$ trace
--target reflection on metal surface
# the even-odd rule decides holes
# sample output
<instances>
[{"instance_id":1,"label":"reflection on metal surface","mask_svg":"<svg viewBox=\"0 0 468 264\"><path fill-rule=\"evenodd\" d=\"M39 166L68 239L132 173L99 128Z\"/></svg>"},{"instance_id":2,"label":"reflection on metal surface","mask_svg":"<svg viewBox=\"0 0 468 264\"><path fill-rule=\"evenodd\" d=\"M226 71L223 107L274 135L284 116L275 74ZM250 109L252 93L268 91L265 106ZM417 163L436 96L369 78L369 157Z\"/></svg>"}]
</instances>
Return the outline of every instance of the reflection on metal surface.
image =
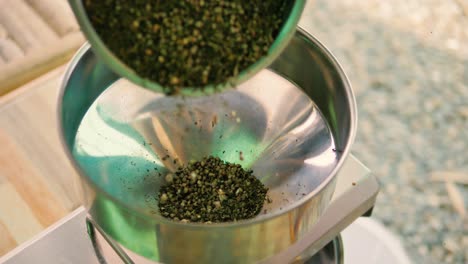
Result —
<instances>
[{"instance_id":1,"label":"reflection on metal surface","mask_svg":"<svg viewBox=\"0 0 468 264\"><path fill-rule=\"evenodd\" d=\"M336 150L331 144L330 147L322 152L321 155L309 158L303 162L309 165L319 167L323 167L325 168L335 164L336 162Z\"/></svg>"},{"instance_id":2,"label":"reflection on metal surface","mask_svg":"<svg viewBox=\"0 0 468 264\"><path fill-rule=\"evenodd\" d=\"M304 264L343 264L343 245L342 240L340 235L338 235L335 239L330 242L316 254L309 258L310 259L305 260Z\"/></svg>"},{"instance_id":3,"label":"reflection on metal surface","mask_svg":"<svg viewBox=\"0 0 468 264\"><path fill-rule=\"evenodd\" d=\"M99 226L94 223L92 219L86 217L86 225L89 238L97 258L97 259L100 264L108 264L103 253L103 250L99 243L98 235L95 231L99 232L99 234L103 239L102 243L105 241L125 264L134 264L133 260L129 257L123 249L102 231Z\"/></svg>"}]
</instances>

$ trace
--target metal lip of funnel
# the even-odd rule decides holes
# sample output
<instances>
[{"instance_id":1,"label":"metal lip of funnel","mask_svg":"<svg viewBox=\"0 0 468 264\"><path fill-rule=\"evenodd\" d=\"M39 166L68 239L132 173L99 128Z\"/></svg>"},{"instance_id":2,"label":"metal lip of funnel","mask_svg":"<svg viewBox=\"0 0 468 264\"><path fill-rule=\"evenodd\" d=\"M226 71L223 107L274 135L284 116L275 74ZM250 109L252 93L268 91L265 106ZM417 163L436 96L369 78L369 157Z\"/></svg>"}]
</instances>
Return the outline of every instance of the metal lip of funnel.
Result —
<instances>
[{"instance_id":1,"label":"metal lip of funnel","mask_svg":"<svg viewBox=\"0 0 468 264\"><path fill-rule=\"evenodd\" d=\"M244 262L256 261L278 253L297 241L312 228L328 205L333 194L337 175L349 153L355 136L357 125L357 106L351 86L343 70L332 54L315 38L299 27L290 43L277 59L270 65L268 69L297 85L318 107L329 124L334 140L336 157L332 168L313 189L300 199L290 204L281 211L277 211L246 220L224 223L204 224L175 222L158 215L152 215L133 208L99 186L89 178L73 155L72 151L77 130L88 109L105 90L121 78L97 58L92 52L89 44L85 44L77 53L70 63L61 86L57 111L59 135L67 156L83 180L83 185L87 194L85 205L90 208L95 198L101 196L118 208L123 217L131 218L127 224L135 224L136 227L149 226L158 227L153 231L158 234L151 239L158 240L158 247L150 246L151 253L138 252L152 260L168 260L175 257L178 249L203 250L193 246L196 241L202 241L206 247L222 248L224 243L237 243L237 252ZM204 258L215 259L229 252L214 251L200 253ZM138 247L132 248L128 241L120 237L116 240L132 250L138 251ZM252 252L252 247L264 244L268 243L269 247L261 247ZM105 233L110 230L103 227ZM252 236L261 232L261 236Z\"/></svg>"},{"instance_id":2,"label":"metal lip of funnel","mask_svg":"<svg viewBox=\"0 0 468 264\"><path fill-rule=\"evenodd\" d=\"M291 0L291 9L288 17L275 40L269 50L267 55L241 72L238 76L230 78L226 83L214 86L209 84L201 89L196 89L192 87L181 87L179 94L185 96L201 96L214 93L225 90L231 89L244 82L269 65L277 58L286 47L291 38L294 36L295 29L300 18L307 1L305 0ZM110 68L119 75L131 81L139 86L158 92L163 92L164 88L157 83L148 79L140 77L134 70L130 68L118 58L108 49L95 30L90 21L83 5L83 0L68 0L82 31L91 45L97 56Z\"/></svg>"}]
</instances>

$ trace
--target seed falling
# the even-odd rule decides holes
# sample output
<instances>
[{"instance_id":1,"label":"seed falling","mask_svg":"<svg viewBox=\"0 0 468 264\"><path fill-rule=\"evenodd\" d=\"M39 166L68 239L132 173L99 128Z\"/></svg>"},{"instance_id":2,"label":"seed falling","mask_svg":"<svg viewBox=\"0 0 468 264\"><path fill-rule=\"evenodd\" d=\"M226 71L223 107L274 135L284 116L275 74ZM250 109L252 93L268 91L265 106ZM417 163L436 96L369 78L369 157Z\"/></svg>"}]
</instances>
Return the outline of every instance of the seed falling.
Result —
<instances>
[{"instance_id":1,"label":"seed falling","mask_svg":"<svg viewBox=\"0 0 468 264\"><path fill-rule=\"evenodd\" d=\"M238 164L225 162L217 157L210 156L198 161L194 161L183 167L180 167L174 174L172 181L161 187L158 197L160 202L158 204L161 215L176 220L183 219L192 222L223 222L240 220L254 217L260 213L264 203L267 199L266 195L268 190L253 174L253 170L245 170Z\"/></svg>"},{"instance_id":2,"label":"seed falling","mask_svg":"<svg viewBox=\"0 0 468 264\"><path fill-rule=\"evenodd\" d=\"M169 95L175 93L182 87L192 87L199 90L207 84L218 85L226 83L267 54L290 11L289 1L283 0L270 1L258 0L206 0L200 1L188 0L166 1L136 1L114 0L99 1L85 0L84 5L91 23L103 42L119 59L136 72L139 76L159 83Z\"/></svg>"}]
</instances>

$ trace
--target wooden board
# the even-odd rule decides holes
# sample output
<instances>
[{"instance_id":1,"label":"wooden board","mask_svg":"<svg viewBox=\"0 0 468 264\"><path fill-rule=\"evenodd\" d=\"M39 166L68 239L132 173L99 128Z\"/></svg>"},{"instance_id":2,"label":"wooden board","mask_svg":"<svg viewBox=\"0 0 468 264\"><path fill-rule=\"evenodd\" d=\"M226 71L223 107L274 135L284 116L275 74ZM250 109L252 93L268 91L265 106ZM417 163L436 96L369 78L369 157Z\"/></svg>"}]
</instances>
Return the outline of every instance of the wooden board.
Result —
<instances>
[{"instance_id":1,"label":"wooden board","mask_svg":"<svg viewBox=\"0 0 468 264\"><path fill-rule=\"evenodd\" d=\"M77 175L65 155L59 141L56 116L56 106L57 96L64 68L62 67L22 87L8 96L0 98L0 152L0 255L4 254L19 244L26 241L76 208L80 205L80 187Z\"/></svg>"}]
</instances>

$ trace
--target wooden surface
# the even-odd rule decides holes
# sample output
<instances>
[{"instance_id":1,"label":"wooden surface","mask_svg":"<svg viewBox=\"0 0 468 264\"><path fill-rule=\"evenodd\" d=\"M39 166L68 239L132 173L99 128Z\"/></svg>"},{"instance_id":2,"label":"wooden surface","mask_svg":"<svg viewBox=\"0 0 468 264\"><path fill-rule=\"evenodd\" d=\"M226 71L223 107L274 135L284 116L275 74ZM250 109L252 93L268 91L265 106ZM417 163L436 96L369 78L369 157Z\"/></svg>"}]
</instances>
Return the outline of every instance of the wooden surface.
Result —
<instances>
[{"instance_id":1,"label":"wooden surface","mask_svg":"<svg viewBox=\"0 0 468 264\"><path fill-rule=\"evenodd\" d=\"M64 68L62 67L46 75L5 96L0 98L0 255L4 254L19 244L29 239L67 214L80 205L80 193L78 177L63 152L59 140L56 122L56 104L58 91Z\"/></svg>"}]
</instances>

